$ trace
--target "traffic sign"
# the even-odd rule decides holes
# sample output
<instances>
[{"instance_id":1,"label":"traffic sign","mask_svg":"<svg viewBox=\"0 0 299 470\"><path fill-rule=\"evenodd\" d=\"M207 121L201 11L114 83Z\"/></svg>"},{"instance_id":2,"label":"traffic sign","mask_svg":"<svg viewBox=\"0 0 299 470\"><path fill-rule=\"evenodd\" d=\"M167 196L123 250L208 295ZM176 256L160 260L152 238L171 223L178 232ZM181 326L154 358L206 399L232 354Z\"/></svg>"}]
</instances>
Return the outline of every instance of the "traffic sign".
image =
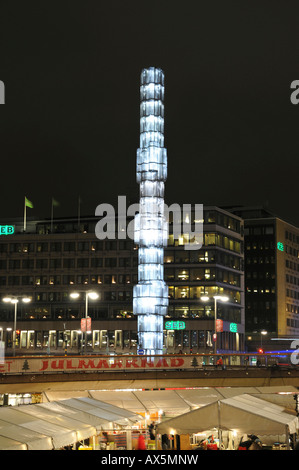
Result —
<instances>
[{"instance_id":1,"label":"traffic sign","mask_svg":"<svg viewBox=\"0 0 299 470\"><path fill-rule=\"evenodd\" d=\"M137 354L140 355L144 355L145 353L144 349L138 349Z\"/></svg>"}]
</instances>

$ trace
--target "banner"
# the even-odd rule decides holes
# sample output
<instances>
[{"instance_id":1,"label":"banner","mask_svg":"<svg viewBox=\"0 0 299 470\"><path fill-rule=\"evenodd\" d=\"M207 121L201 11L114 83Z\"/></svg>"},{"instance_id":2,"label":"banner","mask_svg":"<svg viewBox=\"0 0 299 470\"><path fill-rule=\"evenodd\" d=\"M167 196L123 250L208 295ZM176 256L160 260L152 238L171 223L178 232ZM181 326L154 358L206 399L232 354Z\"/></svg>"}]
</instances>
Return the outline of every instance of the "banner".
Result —
<instances>
[{"instance_id":1,"label":"banner","mask_svg":"<svg viewBox=\"0 0 299 470\"><path fill-rule=\"evenodd\" d=\"M27 374L63 372L83 372L81 371L93 372L109 370L138 370L155 368L156 369L177 369L191 367L191 358L187 356L157 356L153 357L149 356L91 356L85 357L80 356L64 357L45 356L36 358L31 357L13 358L7 358L0 366L0 373L22 373Z\"/></svg>"}]
</instances>

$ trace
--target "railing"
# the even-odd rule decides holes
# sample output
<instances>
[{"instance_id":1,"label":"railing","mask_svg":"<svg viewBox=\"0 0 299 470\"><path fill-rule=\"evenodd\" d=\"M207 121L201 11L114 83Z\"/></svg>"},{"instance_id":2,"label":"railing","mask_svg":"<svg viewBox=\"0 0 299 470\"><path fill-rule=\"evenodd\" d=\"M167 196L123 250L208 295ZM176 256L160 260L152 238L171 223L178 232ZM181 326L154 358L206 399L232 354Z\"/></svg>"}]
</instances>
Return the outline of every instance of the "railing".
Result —
<instances>
[{"instance_id":1,"label":"railing","mask_svg":"<svg viewBox=\"0 0 299 470\"><path fill-rule=\"evenodd\" d=\"M281 368L281 367L294 368L298 367L298 362L296 354L292 353L268 353L264 354L244 353L236 354L192 354L147 356L127 355L111 356L99 355L55 356L29 356L7 357L0 365L0 374L40 374L92 372L114 372L119 371L134 372L143 372L157 370L179 370L183 371L192 370L197 371L205 369L238 369L262 367Z\"/></svg>"}]
</instances>

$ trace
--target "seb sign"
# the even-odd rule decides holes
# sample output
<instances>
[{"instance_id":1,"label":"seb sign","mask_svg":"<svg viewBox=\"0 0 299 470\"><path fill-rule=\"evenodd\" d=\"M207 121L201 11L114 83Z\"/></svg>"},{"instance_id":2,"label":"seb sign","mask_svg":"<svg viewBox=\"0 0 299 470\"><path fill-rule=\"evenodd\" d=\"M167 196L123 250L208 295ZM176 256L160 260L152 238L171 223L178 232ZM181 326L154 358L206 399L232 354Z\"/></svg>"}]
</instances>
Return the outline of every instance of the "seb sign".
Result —
<instances>
[{"instance_id":1,"label":"seb sign","mask_svg":"<svg viewBox=\"0 0 299 470\"><path fill-rule=\"evenodd\" d=\"M0 225L0 235L9 235L14 234L15 228L14 226L6 225Z\"/></svg>"}]
</instances>

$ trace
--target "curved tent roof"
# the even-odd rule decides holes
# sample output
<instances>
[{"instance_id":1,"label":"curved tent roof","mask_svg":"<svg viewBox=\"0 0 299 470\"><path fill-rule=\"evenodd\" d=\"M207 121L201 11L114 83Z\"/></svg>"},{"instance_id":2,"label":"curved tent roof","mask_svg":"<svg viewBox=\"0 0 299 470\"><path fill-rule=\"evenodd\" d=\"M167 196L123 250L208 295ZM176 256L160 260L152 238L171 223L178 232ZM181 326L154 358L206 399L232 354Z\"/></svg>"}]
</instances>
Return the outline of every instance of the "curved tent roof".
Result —
<instances>
[{"instance_id":1,"label":"curved tent roof","mask_svg":"<svg viewBox=\"0 0 299 470\"><path fill-rule=\"evenodd\" d=\"M274 434L285 434L287 428L289 433L295 433L298 428L298 418L292 414L286 413L283 407L273 404L259 398L251 396L247 394L244 394L217 401L172 419L167 420L157 426L157 432L161 434L186 434L195 433L213 428L217 428L229 430L234 430L241 433L252 433L265 435Z\"/></svg>"},{"instance_id":2,"label":"curved tent roof","mask_svg":"<svg viewBox=\"0 0 299 470\"><path fill-rule=\"evenodd\" d=\"M58 402L30 405L22 405L18 407L0 407L0 450L50 450L67 446L92 436L102 429L113 429L115 424L129 426L144 418L132 412L100 401L88 398L76 398Z\"/></svg>"}]
</instances>

